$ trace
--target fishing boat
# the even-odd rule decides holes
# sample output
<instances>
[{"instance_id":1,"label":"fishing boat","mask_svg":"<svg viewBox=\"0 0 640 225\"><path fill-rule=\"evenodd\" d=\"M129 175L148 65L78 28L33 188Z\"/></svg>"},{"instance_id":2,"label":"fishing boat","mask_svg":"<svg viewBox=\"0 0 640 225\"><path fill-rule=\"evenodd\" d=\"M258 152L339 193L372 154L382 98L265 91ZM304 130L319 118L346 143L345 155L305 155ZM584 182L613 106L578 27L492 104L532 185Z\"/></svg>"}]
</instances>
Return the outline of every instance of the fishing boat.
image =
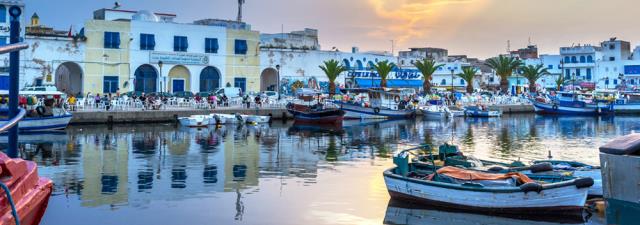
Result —
<instances>
[{"instance_id":1,"label":"fishing boat","mask_svg":"<svg viewBox=\"0 0 640 225\"><path fill-rule=\"evenodd\" d=\"M235 116L236 120L240 123L254 124L263 123L269 123L271 119L271 117L269 116L249 115L245 115L237 114Z\"/></svg>"},{"instance_id":2,"label":"fishing boat","mask_svg":"<svg viewBox=\"0 0 640 225\"><path fill-rule=\"evenodd\" d=\"M296 123L325 124L342 124L343 119L346 112L336 107L333 107L325 103L323 104L320 99L321 93L311 90L307 91L299 90L296 93L298 99L302 100L305 104L298 104L290 101L286 106L289 113L292 114Z\"/></svg>"},{"instance_id":3,"label":"fishing boat","mask_svg":"<svg viewBox=\"0 0 640 225\"><path fill-rule=\"evenodd\" d=\"M593 116L609 114L613 112L613 104L607 104L597 101L593 101L592 95L569 92L559 92L557 96L553 98L543 97L538 97L534 99L530 99L535 109L536 113L541 114L571 115Z\"/></svg>"},{"instance_id":4,"label":"fishing boat","mask_svg":"<svg viewBox=\"0 0 640 225\"><path fill-rule=\"evenodd\" d=\"M227 122L227 117L223 117L216 114L209 114L209 125L219 125L226 124Z\"/></svg>"},{"instance_id":5,"label":"fishing boat","mask_svg":"<svg viewBox=\"0 0 640 225\"><path fill-rule=\"evenodd\" d=\"M440 162L441 165L448 166L453 166L460 167L493 173L498 173L519 172L529 176L533 175L537 176L558 177L563 177L563 179L569 179L577 177L587 177L593 179L594 183L589 189L588 195L592 197L599 197L603 195L601 170L599 166L593 166L578 162L573 161L555 160L537 160L532 162L530 166L519 161L515 161L511 163L505 163L493 161L478 159L474 157L465 155L454 145L444 144L438 147L438 155L423 155L416 158L419 162ZM430 148L425 146L425 149Z\"/></svg>"},{"instance_id":6,"label":"fishing boat","mask_svg":"<svg viewBox=\"0 0 640 225\"><path fill-rule=\"evenodd\" d=\"M39 224L46 210L51 193L53 189L53 184L51 180L43 177L39 177L36 163L20 159L12 159L3 153L0 153L0 177L2 177L2 183L8 187L13 204L9 204L7 192L3 192L0 196L0 200L3 204L0 207L0 224L16 224L15 218L11 212L14 205L20 224L33 225Z\"/></svg>"},{"instance_id":7,"label":"fishing boat","mask_svg":"<svg viewBox=\"0 0 640 225\"><path fill-rule=\"evenodd\" d=\"M500 174L496 173L489 173L448 166L441 167L435 165L417 162L409 162L413 149L400 152L393 157L396 167L385 171L383 175L388 190L392 198L423 204L463 209L473 211L524 214L554 214L581 213L587 198L588 188L594 184L592 178L580 178L566 179L559 177L550 180L549 177L529 176L516 172Z\"/></svg>"},{"instance_id":8,"label":"fishing boat","mask_svg":"<svg viewBox=\"0 0 640 225\"><path fill-rule=\"evenodd\" d=\"M182 126L191 127L205 127L209 125L210 121L210 120L209 116L201 115L192 115L194 116L186 117L182 117L178 118L179 121Z\"/></svg>"},{"instance_id":9,"label":"fishing boat","mask_svg":"<svg viewBox=\"0 0 640 225\"><path fill-rule=\"evenodd\" d=\"M219 124L235 124L240 123L240 122L236 116L237 115L229 114L222 114L216 113L218 114L210 114L215 121Z\"/></svg>"},{"instance_id":10,"label":"fishing boat","mask_svg":"<svg viewBox=\"0 0 640 225\"><path fill-rule=\"evenodd\" d=\"M452 116L448 108L449 107L435 105L431 105L431 106L422 107L420 110L422 111L423 117L425 119L439 120L447 118Z\"/></svg>"},{"instance_id":11,"label":"fishing boat","mask_svg":"<svg viewBox=\"0 0 640 225\"><path fill-rule=\"evenodd\" d=\"M334 100L334 103L338 105L340 109L346 111L345 119L401 119L412 118L416 116L416 111L411 104L404 99L408 95L401 89L376 88L374 89L343 89L342 91L348 95L353 93L358 94L366 94L366 98L358 99L338 100Z\"/></svg>"},{"instance_id":12,"label":"fishing boat","mask_svg":"<svg viewBox=\"0 0 640 225\"><path fill-rule=\"evenodd\" d=\"M613 104L613 109L615 113L626 114L640 113L640 93L636 92L622 92L614 96L611 101ZM601 93L595 93L598 94L603 94Z\"/></svg>"},{"instance_id":13,"label":"fishing boat","mask_svg":"<svg viewBox=\"0 0 640 225\"><path fill-rule=\"evenodd\" d=\"M498 117L502 116L502 112L498 110L492 110L487 107L483 106L469 106L464 109L465 116L470 117Z\"/></svg>"}]
</instances>

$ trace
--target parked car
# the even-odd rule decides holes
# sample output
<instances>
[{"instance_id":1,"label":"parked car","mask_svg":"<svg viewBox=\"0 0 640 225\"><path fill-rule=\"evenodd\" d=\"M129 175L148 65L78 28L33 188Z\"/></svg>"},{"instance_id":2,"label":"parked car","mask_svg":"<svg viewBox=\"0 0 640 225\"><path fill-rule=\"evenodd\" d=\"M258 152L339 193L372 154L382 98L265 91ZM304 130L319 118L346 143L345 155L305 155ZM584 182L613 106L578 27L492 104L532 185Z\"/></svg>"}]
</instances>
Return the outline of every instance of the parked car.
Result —
<instances>
[{"instance_id":1,"label":"parked car","mask_svg":"<svg viewBox=\"0 0 640 225\"><path fill-rule=\"evenodd\" d=\"M180 92L175 92L173 96L179 98L193 98L195 96L192 92L188 91L184 91Z\"/></svg>"},{"instance_id":2,"label":"parked car","mask_svg":"<svg viewBox=\"0 0 640 225\"><path fill-rule=\"evenodd\" d=\"M215 90L215 94L219 96L225 95L229 98L241 97L242 93L242 89L241 88L233 87L225 87L227 88L222 88Z\"/></svg>"}]
</instances>

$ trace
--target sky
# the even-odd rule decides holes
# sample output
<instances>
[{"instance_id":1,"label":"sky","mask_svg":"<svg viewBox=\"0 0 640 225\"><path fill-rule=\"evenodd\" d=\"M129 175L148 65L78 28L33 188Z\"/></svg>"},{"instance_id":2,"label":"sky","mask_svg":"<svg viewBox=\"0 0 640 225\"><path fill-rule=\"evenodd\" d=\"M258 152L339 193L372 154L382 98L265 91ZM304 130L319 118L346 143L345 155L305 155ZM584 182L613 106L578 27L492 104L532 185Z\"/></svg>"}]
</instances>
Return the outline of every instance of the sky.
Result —
<instances>
[{"instance_id":1,"label":"sky","mask_svg":"<svg viewBox=\"0 0 640 225\"><path fill-rule=\"evenodd\" d=\"M597 44L612 37L628 41L635 47L640 41L640 22L637 11L640 6L639 0L356 0L246 0L244 11L244 21L252 25L253 29L265 33L279 33L283 27L285 32L307 28L319 29L321 48L327 50L335 47L342 51L349 51L353 45L364 51L391 51L393 39L395 52L413 47L437 47L449 49L449 54L465 54L471 57L486 58L505 53L508 40L512 50L526 46L529 42L538 45L540 54L558 54L559 47L581 44ZM123 9L134 10L146 9L156 12L176 13L178 22L191 22L197 19L208 18L235 19L237 14L237 0L120 0ZM37 12L43 24L67 31L72 24L78 30L86 20L91 18L94 9L112 7L115 0L25 0L27 16Z\"/></svg>"}]
</instances>

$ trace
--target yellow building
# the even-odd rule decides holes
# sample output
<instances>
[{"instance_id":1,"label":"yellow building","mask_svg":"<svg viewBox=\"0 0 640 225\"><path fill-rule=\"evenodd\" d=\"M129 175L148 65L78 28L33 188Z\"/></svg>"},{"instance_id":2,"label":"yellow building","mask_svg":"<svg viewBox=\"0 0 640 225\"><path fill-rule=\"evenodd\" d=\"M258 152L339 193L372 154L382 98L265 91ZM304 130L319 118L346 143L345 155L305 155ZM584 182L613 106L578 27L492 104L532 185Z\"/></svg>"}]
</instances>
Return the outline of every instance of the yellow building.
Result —
<instances>
[{"instance_id":1,"label":"yellow building","mask_svg":"<svg viewBox=\"0 0 640 225\"><path fill-rule=\"evenodd\" d=\"M244 92L249 91L260 91L260 52L259 48L260 36L259 32L250 30L249 26L245 24L243 26L227 29L227 53L225 78L225 82L224 86L238 87L242 88Z\"/></svg>"},{"instance_id":2,"label":"yellow building","mask_svg":"<svg viewBox=\"0 0 640 225\"><path fill-rule=\"evenodd\" d=\"M131 39L130 34L130 22L124 21L96 20L90 20L85 23L85 34L87 38L85 56L85 75L83 78L84 93L114 93L119 90L121 93L128 92L132 84L129 84L130 74L129 44Z\"/></svg>"}]
</instances>

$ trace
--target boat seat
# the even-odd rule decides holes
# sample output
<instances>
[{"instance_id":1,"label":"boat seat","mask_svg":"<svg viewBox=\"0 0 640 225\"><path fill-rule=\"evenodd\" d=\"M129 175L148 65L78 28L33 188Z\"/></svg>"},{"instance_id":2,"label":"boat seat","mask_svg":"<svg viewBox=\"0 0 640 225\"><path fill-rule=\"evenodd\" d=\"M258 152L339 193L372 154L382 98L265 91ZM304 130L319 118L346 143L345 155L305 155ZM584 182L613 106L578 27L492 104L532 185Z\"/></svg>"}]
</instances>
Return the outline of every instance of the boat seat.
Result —
<instances>
[{"instance_id":1,"label":"boat seat","mask_svg":"<svg viewBox=\"0 0 640 225\"><path fill-rule=\"evenodd\" d=\"M600 152L608 154L617 155L640 155L640 136L639 132L634 134L631 134L624 136L616 138L612 140L606 144L600 147Z\"/></svg>"}]
</instances>

